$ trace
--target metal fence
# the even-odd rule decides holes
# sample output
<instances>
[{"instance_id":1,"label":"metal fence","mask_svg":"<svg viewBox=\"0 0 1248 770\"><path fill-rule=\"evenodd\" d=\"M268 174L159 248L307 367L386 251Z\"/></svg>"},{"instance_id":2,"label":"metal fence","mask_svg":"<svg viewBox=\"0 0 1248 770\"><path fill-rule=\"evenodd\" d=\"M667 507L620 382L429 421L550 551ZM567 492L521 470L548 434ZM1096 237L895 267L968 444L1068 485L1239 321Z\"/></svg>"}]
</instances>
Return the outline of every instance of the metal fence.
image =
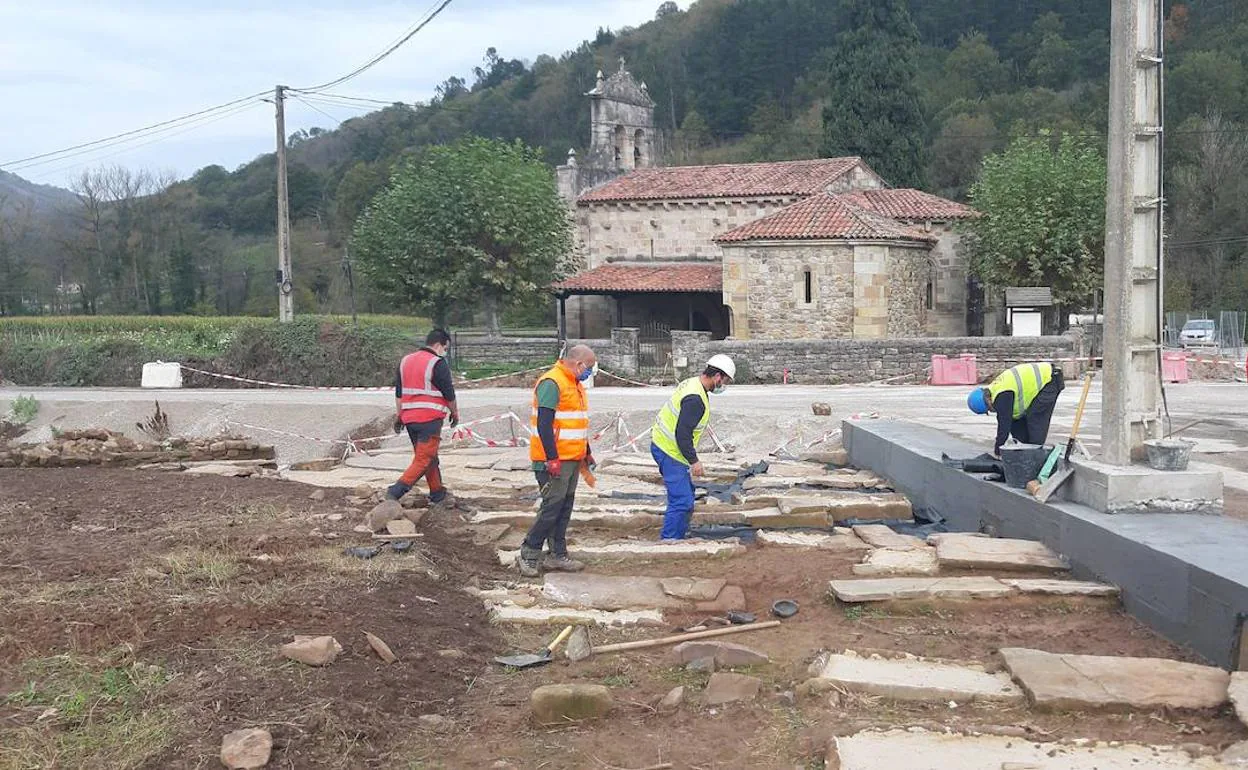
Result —
<instances>
[{"instance_id":1,"label":"metal fence","mask_svg":"<svg viewBox=\"0 0 1248 770\"><path fill-rule=\"evenodd\" d=\"M1218 354L1241 361L1245 354L1245 335L1248 330L1248 312L1238 311L1187 311L1189 312L1166 312L1163 336L1166 347L1175 348L1185 348L1193 351ZM1197 322L1212 322L1211 333L1200 339L1184 339L1183 330L1196 331L1195 326L1208 326Z\"/></svg>"}]
</instances>

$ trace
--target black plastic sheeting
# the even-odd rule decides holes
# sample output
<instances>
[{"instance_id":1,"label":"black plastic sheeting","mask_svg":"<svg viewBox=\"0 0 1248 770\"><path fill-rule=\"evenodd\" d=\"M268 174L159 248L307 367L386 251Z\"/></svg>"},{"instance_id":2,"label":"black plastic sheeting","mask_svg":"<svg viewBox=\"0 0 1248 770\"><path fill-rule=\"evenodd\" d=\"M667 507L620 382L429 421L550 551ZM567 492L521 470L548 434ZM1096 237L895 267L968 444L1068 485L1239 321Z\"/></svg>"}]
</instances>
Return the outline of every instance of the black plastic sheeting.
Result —
<instances>
[{"instance_id":1,"label":"black plastic sheeting","mask_svg":"<svg viewBox=\"0 0 1248 770\"><path fill-rule=\"evenodd\" d=\"M971 458L954 458L942 453L942 464L968 473L988 476L987 480L1003 482L1005 479L1003 462L986 452Z\"/></svg>"},{"instance_id":2,"label":"black plastic sheeting","mask_svg":"<svg viewBox=\"0 0 1248 770\"><path fill-rule=\"evenodd\" d=\"M732 502L734 498L744 494L744 482L751 477L766 473L770 465L766 461L761 461L752 465L743 467L738 473L735 480L729 483L694 481L695 490L701 489L705 491L705 496L714 498L723 502Z\"/></svg>"},{"instance_id":3,"label":"black plastic sheeting","mask_svg":"<svg viewBox=\"0 0 1248 770\"><path fill-rule=\"evenodd\" d=\"M949 531L944 518L934 511L921 509L914 511L912 520L891 519L853 519L837 522L836 526L845 527L868 525L885 525L897 533L911 535L922 538L934 533ZM754 542L758 531L753 527L744 524L736 525L717 524L715 525L697 525L690 528L690 536L704 539L719 540L739 537L743 542ZM798 527L779 528L770 527L766 529L799 532L807 532L825 534L831 533L834 528Z\"/></svg>"}]
</instances>

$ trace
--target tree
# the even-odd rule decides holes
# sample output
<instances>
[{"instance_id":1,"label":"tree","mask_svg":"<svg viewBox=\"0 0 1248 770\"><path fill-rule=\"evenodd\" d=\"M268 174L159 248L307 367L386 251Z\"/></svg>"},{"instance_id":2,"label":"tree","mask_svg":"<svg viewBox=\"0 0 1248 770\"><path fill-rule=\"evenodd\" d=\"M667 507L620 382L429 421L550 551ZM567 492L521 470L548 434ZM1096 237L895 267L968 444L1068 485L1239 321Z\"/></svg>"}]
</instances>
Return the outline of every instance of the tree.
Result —
<instances>
[{"instance_id":1,"label":"tree","mask_svg":"<svg viewBox=\"0 0 1248 770\"><path fill-rule=\"evenodd\" d=\"M917 87L915 58L919 44L918 32L907 11L904 0L841 0L841 12L848 29L840 34L830 59L830 95L824 114L823 152L825 156L860 156L887 181L898 186L922 186L925 163L925 123Z\"/></svg>"},{"instance_id":2,"label":"tree","mask_svg":"<svg viewBox=\"0 0 1248 770\"><path fill-rule=\"evenodd\" d=\"M977 179L985 156L998 145L998 133L991 119L985 116L960 113L945 122L939 134L932 145L929 178L935 192L942 196L960 200L965 199L971 186Z\"/></svg>"},{"instance_id":3,"label":"tree","mask_svg":"<svg viewBox=\"0 0 1248 770\"><path fill-rule=\"evenodd\" d=\"M968 222L967 245L972 272L987 286L1050 286L1059 308L1082 306L1103 283L1106 165L1097 148L1067 135L1054 143L1051 136L1017 138L1004 152L985 158L981 178L971 189L971 200L982 216Z\"/></svg>"},{"instance_id":4,"label":"tree","mask_svg":"<svg viewBox=\"0 0 1248 770\"><path fill-rule=\"evenodd\" d=\"M351 249L375 288L416 306L430 309L436 322L443 323L452 305L482 306L490 332L498 334L500 306L530 300L562 273L563 262L572 252L571 222L565 205L558 195L552 174L533 150L521 144L470 137L451 145L431 148L404 163L393 176L389 186L376 197L356 226Z\"/></svg>"},{"instance_id":5,"label":"tree","mask_svg":"<svg viewBox=\"0 0 1248 770\"><path fill-rule=\"evenodd\" d=\"M942 90L947 100L962 99L978 100L1004 89L1009 85L1010 75L1008 67L1002 63L996 50L982 33L976 31L962 37L957 45L944 62Z\"/></svg>"},{"instance_id":6,"label":"tree","mask_svg":"<svg viewBox=\"0 0 1248 770\"><path fill-rule=\"evenodd\" d=\"M655 17L657 21L669 16L680 13L679 5L672 0L667 0L658 7Z\"/></svg>"}]
</instances>

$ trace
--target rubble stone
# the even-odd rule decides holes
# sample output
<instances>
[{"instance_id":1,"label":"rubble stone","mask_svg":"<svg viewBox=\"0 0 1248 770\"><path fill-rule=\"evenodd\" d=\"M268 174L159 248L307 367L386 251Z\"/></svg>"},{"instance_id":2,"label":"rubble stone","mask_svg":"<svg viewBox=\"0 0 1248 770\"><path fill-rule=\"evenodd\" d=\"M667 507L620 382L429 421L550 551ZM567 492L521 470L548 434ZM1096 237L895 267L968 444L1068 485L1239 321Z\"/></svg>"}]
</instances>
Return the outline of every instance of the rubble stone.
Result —
<instances>
[{"instance_id":1,"label":"rubble stone","mask_svg":"<svg viewBox=\"0 0 1248 770\"><path fill-rule=\"evenodd\" d=\"M258 728L249 728L233 731L223 737L219 760L230 770L253 770L264 767L269 762L273 744L273 739L269 731Z\"/></svg>"},{"instance_id":2,"label":"rubble stone","mask_svg":"<svg viewBox=\"0 0 1248 770\"><path fill-rule=\"evenodd\" d=\"M761 688L762 681L756 677L732 673L719 672L712 674L703 696L703 703L708 706L719 705L739 701L751 701L757 698Z\"/></svg>"},{"instance_id":3,"label":"rubble stone","mask_svg":"<svg viewBox=\"0 0 1248 770\"><path fill-rule=\"evenodd\" d=\"M613 699L609 689L602 685L577 683L540 686L532 692L530 703L535 722L544 725L557 725L573 722L600 718L606 715L613 707Z\"/></svg>"}]
</instances>

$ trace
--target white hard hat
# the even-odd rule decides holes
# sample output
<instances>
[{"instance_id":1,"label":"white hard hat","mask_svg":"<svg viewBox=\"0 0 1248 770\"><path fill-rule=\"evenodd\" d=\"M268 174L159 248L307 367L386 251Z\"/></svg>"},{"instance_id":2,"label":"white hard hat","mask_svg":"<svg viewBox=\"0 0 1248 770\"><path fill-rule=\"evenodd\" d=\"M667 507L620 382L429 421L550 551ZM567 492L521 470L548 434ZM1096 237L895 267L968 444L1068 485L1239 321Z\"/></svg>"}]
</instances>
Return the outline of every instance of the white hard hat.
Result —
<instances>
[{"instance_id":1,"label":"white hard hat","mask_svg":"<svg viewBox=\"0 0 1248 770\"><path fill-rule=\"evenodd\" d=\"M735 375L736 369L735 364L731 358L724 354L715 354L707 362L707 367L712 367L721 371L727 375L730 379L735 379Z\"/></svg>"}]
</instances>

